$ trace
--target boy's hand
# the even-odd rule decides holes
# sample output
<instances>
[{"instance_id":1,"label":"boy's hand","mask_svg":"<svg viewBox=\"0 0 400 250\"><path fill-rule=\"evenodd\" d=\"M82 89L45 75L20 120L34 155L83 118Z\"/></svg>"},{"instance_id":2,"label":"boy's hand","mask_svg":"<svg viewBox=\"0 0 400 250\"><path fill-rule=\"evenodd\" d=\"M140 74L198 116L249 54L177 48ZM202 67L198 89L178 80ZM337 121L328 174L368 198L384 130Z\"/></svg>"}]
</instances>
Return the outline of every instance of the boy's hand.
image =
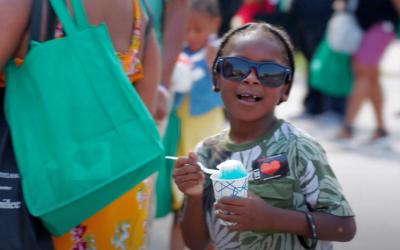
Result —
<instances>
[{"instance_id":1,"label":"boy's hand","mask_svg":"<svg viewBox=\"0 0 400 250\"><path fill-rule=\"evenodd\" d=\"M156 109L155 113L153 117L156 123L158 123L162 121L167 115L168 105L168 100L170 97L170 95L167 89L163 86L159 85L157 89Z\"/></svg>"},{"instance_id":2,"label":"boy's hand","mask_svg":"<svg viewBox=\"0 0 400 250\"><path fill-rule=\"evenodd\" d=\"M225 197L218 200L214 205L215 209L217 209L215 212L216 217L228 222L237 223L233 226L231 226L228 228L232 231L242 231L262 229L272 229L272 221L273 215L272 215L274 207L271 206L259 197L250 192L249 193L249 198L243 198ZM235 215L227 215L218 211L219 210L227 211Z\"/></svg>"},{"instance_id":3,"label":"boy's hand","mask_svg":"<svg viewBox=\"0 0 400 250\"><path fill-rule=\"evenodd\" d=\"M192 152L189 153L189 158L184 157L180 157L177 161L174 167L173 173L173 177L178 187L181 191L187 195L192 196L203 196L203 181L205 177L203 172L197 164L198 160L196 155Z\"/></svg>"}]
</instances>

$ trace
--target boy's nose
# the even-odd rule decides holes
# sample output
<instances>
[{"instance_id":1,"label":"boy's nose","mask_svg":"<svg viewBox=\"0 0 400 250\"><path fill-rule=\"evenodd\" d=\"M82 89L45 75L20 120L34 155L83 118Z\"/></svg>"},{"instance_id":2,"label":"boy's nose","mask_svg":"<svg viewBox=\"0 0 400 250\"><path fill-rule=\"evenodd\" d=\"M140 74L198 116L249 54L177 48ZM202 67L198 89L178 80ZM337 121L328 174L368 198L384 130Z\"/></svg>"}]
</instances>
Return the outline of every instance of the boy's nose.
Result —
<instances>
[{"instance_id":1,"label":"boy's nose","mask_svg":"<svg viewBox=\"0 0 400 250\"><path fill-rule=\"evenodd\" d=\"M258 78L256 69L254 68L253 67L247 77L243 80L245 82L243 83L252 84L261 84Z\"/></svg>"}]
</instances>

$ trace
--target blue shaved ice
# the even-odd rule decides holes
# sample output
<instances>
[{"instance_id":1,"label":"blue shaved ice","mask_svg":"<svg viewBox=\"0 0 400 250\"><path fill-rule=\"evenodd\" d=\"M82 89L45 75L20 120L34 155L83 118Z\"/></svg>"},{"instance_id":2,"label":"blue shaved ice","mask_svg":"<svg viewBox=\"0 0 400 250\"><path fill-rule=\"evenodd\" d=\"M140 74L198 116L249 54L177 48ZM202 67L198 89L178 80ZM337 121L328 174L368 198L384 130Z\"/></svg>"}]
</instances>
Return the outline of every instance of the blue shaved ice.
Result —
<instances>
[{"instance_id":1,"label":"blue shaved ice","mask_svg":"<svg viewBox=\"0 0 400 250\"><path fill-rule=\"evenodd\" d=\"M217 169L219 169L221 173L221 175L219 179L228 180L243 178L248 176L248 173L246 169L243 164L239 161L233 160L229 160L224 162L217 166Z\"/></svg>"}]
</instances>

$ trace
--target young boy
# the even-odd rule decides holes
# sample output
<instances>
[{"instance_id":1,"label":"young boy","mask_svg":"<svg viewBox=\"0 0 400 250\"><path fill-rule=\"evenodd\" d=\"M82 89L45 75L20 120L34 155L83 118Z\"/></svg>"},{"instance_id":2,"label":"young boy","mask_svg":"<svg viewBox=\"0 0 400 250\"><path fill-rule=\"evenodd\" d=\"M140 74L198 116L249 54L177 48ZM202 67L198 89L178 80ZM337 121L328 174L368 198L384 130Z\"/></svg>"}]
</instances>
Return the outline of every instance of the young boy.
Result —
<instances>
[{"instance_id":1,"label":"young boy","mask_svg":"<svg viewBox=\"0 0 400 250\"><path fill-rule=\"evenodd\" d=\"M354 237L356 230L354 215L328 162L323 149L312 137L288 123L275 117L274 112L276 105L287 101L293 80L294 70L293 47L285 31L265 23L251 23L231 31L224 37L214 63L214 90L220 92L228 113L231 128L217 135L204 139L188 157L180 157L175 166L173 176L178 187L186 196L181 223L183 235L187 246L192 250L204 250L211 241L216 249L245 250L272 250L333 249L332 241L349 241ZM207 167L213 169L221 163L229 159L240 160L249 172L249 198L225 197L215 201L213 186L209 176L205 177L197 164L197 160ZM228 227L221 225L218 218L234 224ZM311 238L311 244L305 238Z\"/></svg>"}]
</instances>

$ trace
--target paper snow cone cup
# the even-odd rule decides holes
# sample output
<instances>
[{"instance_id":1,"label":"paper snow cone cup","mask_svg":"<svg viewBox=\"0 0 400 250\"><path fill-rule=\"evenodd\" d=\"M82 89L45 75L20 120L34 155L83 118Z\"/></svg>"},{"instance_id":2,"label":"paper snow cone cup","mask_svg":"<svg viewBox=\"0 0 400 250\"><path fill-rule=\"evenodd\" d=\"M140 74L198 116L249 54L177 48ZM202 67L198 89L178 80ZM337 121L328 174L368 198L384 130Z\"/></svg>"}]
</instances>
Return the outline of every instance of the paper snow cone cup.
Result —
<instances>
[{"instance_id":1,"label":"paper snow cone cup","mask_svg":"<svg viewBox=\"0 0 400 250\"><path fill-rule=\"evenodd\" d=\"M220 179L221 174L214 174L210 177L213 183L213 187L215 196L216 201L217 200L223 197L232 197L247 198L248 196L248 175L245 177L237 179L225 180L227 179ZM223 225L228 226L232 226L236 224L236 223L227 222L220 219L220 223ZM220 212L222 212L226 214L233 214L228 212L220 210Z\"/></svg>"}]
</instances>

